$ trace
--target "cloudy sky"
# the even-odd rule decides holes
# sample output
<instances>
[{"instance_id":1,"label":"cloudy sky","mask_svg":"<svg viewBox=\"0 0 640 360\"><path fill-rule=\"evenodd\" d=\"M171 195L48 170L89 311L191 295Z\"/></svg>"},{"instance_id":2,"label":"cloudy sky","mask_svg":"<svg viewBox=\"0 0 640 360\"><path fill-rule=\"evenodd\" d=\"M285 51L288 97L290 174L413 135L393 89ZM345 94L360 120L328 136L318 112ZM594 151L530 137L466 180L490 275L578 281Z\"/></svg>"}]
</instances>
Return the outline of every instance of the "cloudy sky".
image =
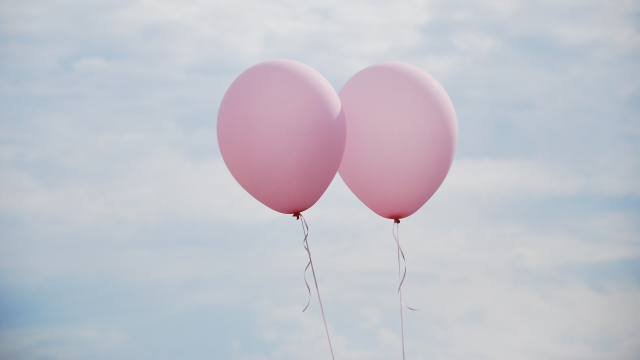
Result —
<instances>
[{"instance_id":1,"label":"cloudy sky","mask_svg":"<svg viewBox=\"0 0 640 360\"><path fill-rule=\"evenodd\" d=\"M302 275L306 260L299 223L258 203L233 180L221 159L214 132L220 99L233 79L251 65L273 58L291 58L316 68L338 91L351 75L370 64L390 60L406 61L425 69L443 84L457 109L460 143L451 172L438 192L420 211L403 221L399 230L409 265L403 300L421 311L405 314L407 359L639 359L640 348L640 4L636 1L543 1L495 0L470 1L204 0L26 1L0 0L0 359L231 359L236 360L331 359L316 298L306 313L300 313L308 298ZM310 226L309 239L337 359L401 359L397 293L397 268L391 221L378 217L352 195L338 176L318 203L305 214Z\"/></svg>"}]
</instances>

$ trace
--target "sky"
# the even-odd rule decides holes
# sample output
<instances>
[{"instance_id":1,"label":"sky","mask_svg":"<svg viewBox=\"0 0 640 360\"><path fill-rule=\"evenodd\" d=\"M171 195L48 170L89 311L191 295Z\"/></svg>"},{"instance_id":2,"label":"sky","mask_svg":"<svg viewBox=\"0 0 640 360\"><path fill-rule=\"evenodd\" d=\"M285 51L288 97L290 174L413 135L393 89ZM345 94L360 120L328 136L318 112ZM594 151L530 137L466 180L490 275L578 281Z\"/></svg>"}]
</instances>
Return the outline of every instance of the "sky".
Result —
<instances>
[{"instance_id":1,"label":"sky","mask_svg":"<svg viewBox=\"0 0 640 360\"><path fill-rule=\"evenodd\" d=\"M101 0L1 0L0 5L0 359L219 359L242 360L330 359L318 302L313 292L309 311L301 312L308 299L302 273L307 260L299 221L264 206L241 189L223 164L216 140L216 117L221 98L233 79L253 64L278 57L300 61L320 71L338 91L353 74L369 65L390 60L409 62L432 74L445 87L456 109L460 138L452 169L437 193L418 212L401 222L400 235L409 268L403 290L404 303L421 311L404 313L407 360L496 359L639 359L640 351L640 4L636 1L540 1L500 0L461 1L313 0L305 1ZM321 200L305 213L310 229L309 240L336 359L398 359L402 358L397 293L397 263L391 222L374 214L336 177Z\"/></svg>"}]
</instances>

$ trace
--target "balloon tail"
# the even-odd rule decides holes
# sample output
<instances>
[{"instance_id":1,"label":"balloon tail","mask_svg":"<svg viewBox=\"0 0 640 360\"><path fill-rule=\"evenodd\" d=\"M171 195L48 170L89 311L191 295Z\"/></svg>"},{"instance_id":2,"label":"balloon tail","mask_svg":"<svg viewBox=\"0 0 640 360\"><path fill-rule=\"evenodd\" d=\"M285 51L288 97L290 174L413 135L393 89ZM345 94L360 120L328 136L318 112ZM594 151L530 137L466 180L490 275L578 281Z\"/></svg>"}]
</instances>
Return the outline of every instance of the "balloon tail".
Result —
<instances>
[{"instance_id":1,"label":"balloon tail","mask_svg":"<svg viewBox=\"0 0 640 360\"><path fill-rule=\"evenodd\" d=\"M304 313L309 306L311 295L310 288L308 283L306 279L306 273L308 268L311 268L312 273L322 315L326 332L332 359L335 360L326 320L321 299L317 281L308 242L308 226L306 221L300 212L293 215L296 219L300 219L304 235L303 246L307 252L309 257L309 261L304 271L304 279L309 293L309 297L308 302L303 311Z\"/></svg>"},{"instance_id":2,"label":"balloon tail","mask_svg":"<svg viewBox=\"0 0 640 360\"><path fill-rule=\"evenodd\" d=\"M401 289L406 276L406 261L405 256L400 245L399 238L399 227L400 219L394 219L392 233L397 245L397 255L398 263L399 277L400 283L398 289L400 305L401 334L402 342L402 346L403 360L405 360L404 330L403 319L403 307L413 311L417 311L420 309L415 309L407 306L403 303ZM401 270L401 257L402 260L404 271Z\"/></svg>"}]
</instances>

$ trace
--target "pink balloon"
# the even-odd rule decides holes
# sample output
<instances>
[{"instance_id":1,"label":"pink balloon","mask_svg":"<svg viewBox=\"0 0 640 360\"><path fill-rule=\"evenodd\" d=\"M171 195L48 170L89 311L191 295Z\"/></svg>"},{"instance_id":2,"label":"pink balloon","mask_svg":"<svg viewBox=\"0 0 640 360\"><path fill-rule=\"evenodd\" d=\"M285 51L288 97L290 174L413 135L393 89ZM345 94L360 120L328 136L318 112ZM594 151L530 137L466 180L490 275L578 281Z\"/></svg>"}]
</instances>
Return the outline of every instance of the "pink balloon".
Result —
<instances>
[{"instance_id":1,"label":"pink balloon","mask_svg":"<svg viewBox=\"0 0 640 360\"><path fill-rule=\"evenodd\" d=\"M290 60L270 60L251 67L238 76L230 86L223 98L218 112L217 133L219 147L225 163L238 183L255 198L272 209L282 213L292 214L304 211L317 202L335 176L341 161L346 139L346 127L338 95L325 78L309 66Z\"/></svg>"},{"instance_id":2,"label":"pink balloon","mask_svg":"<svg viewBox=\"0 0 640 360\"><path fill-rule=\"evenodd\" d=\"M347 125L347 140L339 174L350 189L363 203L380 216L392 219L401 219L414 213L430 199L446 177L453 160L457 143L457 122L453 104L442 86L430 74L415 66L400 62L384 62L364 69L350 78L339 93Z\"/></svg>"}]
</instances>

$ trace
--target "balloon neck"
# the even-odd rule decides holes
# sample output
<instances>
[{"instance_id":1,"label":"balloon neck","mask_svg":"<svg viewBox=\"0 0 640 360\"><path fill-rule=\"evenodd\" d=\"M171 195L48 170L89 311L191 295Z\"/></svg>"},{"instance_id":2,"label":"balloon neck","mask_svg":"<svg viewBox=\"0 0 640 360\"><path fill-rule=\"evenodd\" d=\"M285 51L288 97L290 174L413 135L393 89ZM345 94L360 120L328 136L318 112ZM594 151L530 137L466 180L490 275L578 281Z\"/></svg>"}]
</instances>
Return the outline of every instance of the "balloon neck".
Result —
<instances>
[{"instance_id":1,"label":"balloon neck","mask_svg":"<svg viewBox=\"0 0 640 360\"><path fill-rule=\"evenodd\" d=\"M394 220L394 224L399 224L400 223L400 219L392 219Z\"/></svg>"},{"instance_id":2,"label":"balloon neck","mask_svg":"<svg viewBox=\"0 0 640 360\"><path fill-rule=\"evenodd\" d=\"M299 220L299 218L301 215L301 213L299 212L297 212L293 214L293 217L296 217L297 220Z\"/></svg>"}]
</instances>

